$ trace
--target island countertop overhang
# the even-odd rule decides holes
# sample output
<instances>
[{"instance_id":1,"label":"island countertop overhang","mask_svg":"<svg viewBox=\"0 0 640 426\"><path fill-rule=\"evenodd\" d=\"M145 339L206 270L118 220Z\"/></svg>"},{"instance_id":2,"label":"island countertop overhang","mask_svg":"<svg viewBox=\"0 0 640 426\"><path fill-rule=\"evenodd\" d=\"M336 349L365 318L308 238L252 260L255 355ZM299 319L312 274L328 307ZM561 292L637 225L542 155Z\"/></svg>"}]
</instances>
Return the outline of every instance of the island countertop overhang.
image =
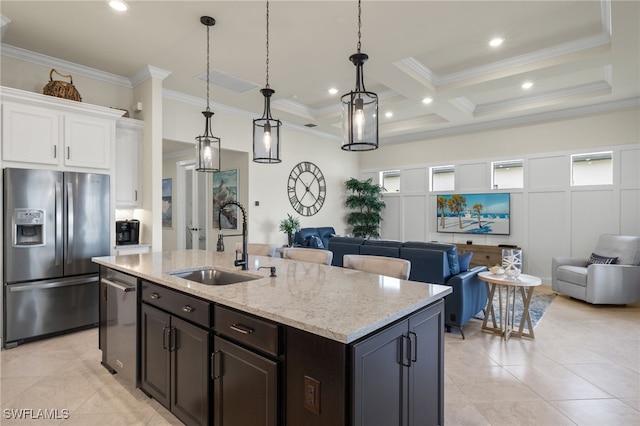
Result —
<instances>
[{"instance_id":1,"label":"island countertop overhang","mask_svg":"<svg viewBox=\"0 0 640 426\"><path fill-rule=\"evenodd\" d=\"M441 299L452 291L449 286L402 280L343 268L262 256L249 256L250 271L241 271L233 266L234 254L199 250L178 251L128 255L96 257L92 259L95 263L229 307L340 342L348 344ZM180 278L169 273L177 271L191 270L210 267L259 278L244 282L219 286L206 285ZM267 267L276 266L277 277L269 277L269 268L257 270L258 266Z\"/></svg>"}]
</instances>

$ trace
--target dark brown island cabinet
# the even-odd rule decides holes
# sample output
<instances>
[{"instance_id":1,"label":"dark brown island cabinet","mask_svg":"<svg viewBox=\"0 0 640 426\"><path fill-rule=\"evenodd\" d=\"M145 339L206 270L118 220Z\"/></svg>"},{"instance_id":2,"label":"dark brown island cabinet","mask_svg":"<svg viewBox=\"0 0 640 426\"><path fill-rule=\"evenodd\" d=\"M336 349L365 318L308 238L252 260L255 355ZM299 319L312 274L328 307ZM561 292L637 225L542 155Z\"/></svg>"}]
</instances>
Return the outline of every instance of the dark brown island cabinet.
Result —
<instances>
[{"instance_id":1,"label":"dark brown island cabinet","mask_svg":"<svg viewBox=\"0 0 640 426\"><path fill-rule=\"evenodd\" d=\"M429 426L443 424L443 359L444 303L441 299L355 341L344 343L253 315L139 278L139 363L137 383L144 392L155 399L187 425L246 426ZM109 270L101 267L101 275Z\"/></svg>"},{"instance_id":2,"label":"dark brown island cabinet","mask_svg":"<svg viewBox=\"0 0 640 426\"><path fill-rule=\"evenodd\" d=\"M205 425L209 423L210 413L209 401L210 393L210 377L209 359L211 352L210 328L211 324L211 303L142 280L142 302L140 308L140 383L141 389L171 411L179 419L187 425Z\"/></svg>"}]
</instances>

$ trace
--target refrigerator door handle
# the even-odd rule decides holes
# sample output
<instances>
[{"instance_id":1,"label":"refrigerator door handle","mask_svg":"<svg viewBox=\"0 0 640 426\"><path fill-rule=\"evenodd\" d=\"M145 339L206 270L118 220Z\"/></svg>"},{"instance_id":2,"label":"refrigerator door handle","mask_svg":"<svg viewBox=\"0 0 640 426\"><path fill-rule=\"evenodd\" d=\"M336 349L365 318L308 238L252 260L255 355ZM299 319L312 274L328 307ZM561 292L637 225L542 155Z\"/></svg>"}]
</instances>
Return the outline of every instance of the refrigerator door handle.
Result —
<instances>
[{"instance_id":1,"label":"refrigerator door handle","mask_svg":"<svg viewBox=\"0 0 640 426\"><path fill-rule=\"evenodd\" d=\"M68 182L67 185L67 206L68 204L67 213L67 264L73 263L73 257L74 235L74 216L75 212L74 205L74 200L73 187L72 183Z\"/></svg>"},{"instance_id":2,"label":"refrigerator door handle","mask_svg":"<svg viewBox=\"0 0 640 426\"><path fill-rule=\"evenodd\" d=\"M9 292L16 292L38 290L38 289L57 288L71 286L81 284L89 283L98 281L98 276L93 277L76 279L75 280L53 281L37 284L30 283L18 284L13 284L5 286Z\"/></svg>"},{"instance_id":3,"label":"refrigerator door handle","mask_svg":"<svg viewBox=\"0 0 640 426\"><path fill-rule=\"evenodd\" d=\"M62 261L62 256L63 250L60 246L62 242L62 236L63 228L62 219L63 215L62 194L62 183L58 181L55 185L55 234L56 236L54 245L55 253L55 266L60 265Z\"/></svg>"}]
</instances>

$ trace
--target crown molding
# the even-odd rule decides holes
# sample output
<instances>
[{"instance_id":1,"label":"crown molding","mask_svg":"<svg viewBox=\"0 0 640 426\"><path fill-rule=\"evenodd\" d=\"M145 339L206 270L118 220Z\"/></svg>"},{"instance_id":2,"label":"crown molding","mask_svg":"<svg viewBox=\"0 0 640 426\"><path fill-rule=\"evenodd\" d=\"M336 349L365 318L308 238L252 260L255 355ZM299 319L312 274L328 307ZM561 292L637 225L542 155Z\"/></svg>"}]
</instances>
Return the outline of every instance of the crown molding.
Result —
<instances>
[{"instance_id":1,"label":"crown molding","mask_svg":"<svg viewBox=\"0 0 640 426\"><path fill-rule=\"evenodd\" d=\"M592 82L561 89L549 91L530 96L524 96L503 101L477 105L473 112L479 114L502 109L511 108L528 104L541 103L561 98L605 91L610 93L612 88L608 81L602 81Z\"/></svg>"},{"instance_id":2,"label":"crown molding","mask_svg":"<svg viewBox=\"0 0 640 426\"><path fill-rule=\"evenodd\" d=\"M554 111L544 112L500 119L467 124L450 127L444 127L406 135L384 138L383 142L386 144L393 144L414 142L466 133L524 125L526 124L589 115L623 109L640 107L640 97L633 97L624 99L601 103L593 105L583 106Z\"/></svg>"},{"instance_id":3,"label":"crown molding","mask_svg":"<svg viewBox=\"0 0 640 426\"><path fill-rule=\"evenodd\" d=\"M130 78L131 83L132 87L136 87L143 82L151 78L163 80L167 78L172 72L151 65L147 65L140 70Z\"/></svg>"},{"instance_id":4,"label":"crown molding","mask_svg":"<svg viewBox=\"0 0 640 426\"><path fill-rule=\"evenodd\" d=\"M189 95L176 91L168 89L163 89L163 97L169 99L187 104L196 106L203 109L206 108L206 100L202 98ZM331 134L303 126L283 121L283 127L289 129L302 133L330 140L340 140L340 138ZM250 119L255 118L255 114L251 112L219 103L210 102L210 108L214 110Z\"/></svg>"},{"instance_id":5,"label":"crown molding","mask_svg":"<svg viewBox=\"0 0 640 426\"><path fill-rule=\"evenodd\" d=\"M91 68L74 63L20 48L10 45L2 43L0 46L0 55L6 56L33 63L50 68L63 69L77 76L79 75L107 83L131 89L133 86L129 78Z\"/></svg>"}]
</instances>

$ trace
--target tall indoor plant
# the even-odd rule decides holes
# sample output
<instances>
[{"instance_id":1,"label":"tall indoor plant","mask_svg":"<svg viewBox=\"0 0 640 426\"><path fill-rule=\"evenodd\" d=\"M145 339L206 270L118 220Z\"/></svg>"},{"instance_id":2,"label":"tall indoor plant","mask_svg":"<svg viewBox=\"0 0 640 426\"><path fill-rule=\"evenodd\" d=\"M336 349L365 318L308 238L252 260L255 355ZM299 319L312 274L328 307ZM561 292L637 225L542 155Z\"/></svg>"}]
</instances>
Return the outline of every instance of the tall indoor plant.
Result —
<instances>
[{"instance_id":1,"label":"tall indoor plant","mask_svg":"<svg viewBox=\"0 0 640 426\"><path fill-rule=\"evenodd\" d=\"M300 230L300 223L298 218L294 218L289 214L287 214L287 218L282 220L279 226L279 230L286 233L288 238L288 246L291 247L293 246L293 234Z\"/></svg>"},{"instance_id":2,"label":"tall indoor plant","mask_svg":"<svg viewBox=\"0 0 640 426\"><path fill-rule=\"evenodd\" d=\"M372 182L372 178L365 180L360 180L352 178L345 182L345 187L350 194L346 197L346 207L354 211L347 214L347 223L352 226L352 234L357 237L372 238L376 238L380 237L379 231L380 223L382 220L381 212L386 205L381 198L384 188L379 185Z\"/></svg>"}]
</instances>

